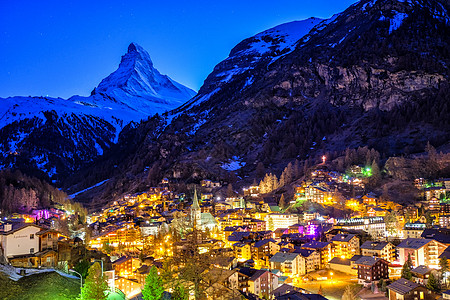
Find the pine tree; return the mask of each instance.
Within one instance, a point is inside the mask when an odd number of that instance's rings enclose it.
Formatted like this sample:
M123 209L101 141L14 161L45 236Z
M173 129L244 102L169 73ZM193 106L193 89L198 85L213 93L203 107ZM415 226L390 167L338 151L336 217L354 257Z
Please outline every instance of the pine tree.
M231 183L229 183L227 189L227 197L234 197L234 191L233 187Z
M378 283L380 287L380 291L385 292L386 290L386 283L384 279L382 277L379 281L379 283Z
M381 180L381 173L378 165L375 160L373 160L371 166L371 170L372 174L371 179L372 184L374 185L378 184Z
M438 281L435 276L434 276L432 272L429 276L428 281L426 285L426 287L430 290L435 292L439 292L439 290L440 290Z
M446 276L446 274L449 270L449 268L448 259L444 256L442 257L441 257L439 261L440 271L441 278L444 279L443 285L446 287L447 283L445 280Z
M288 205L285 199L284 194L283 193L282 195L279 202L279 207L284 210L286 208L287 208Z
M411 270L412 266L411 256L409 255L408 254L408 258L406 262L404 263L401 274L401 278L408 279L406 280L411 280L412 278L412 274Z
M107 283L102 271L100 264L96 262L89 268L88 275L81 291L80 300L105 300L109 297L107 293L108 287Z
M262 179L264 177L265 173L265 168L263 163L261 162L260 161L257 165L256 169L256 173L255 175L257 179Z
M187 300L189 299L189 295L188 294L184 288L185 287L178 282L177 281L176 287L175 285L174 291L171 296L171 300Z
M321 284L319 287L318 294L323 296L323 292Z
M347 285L344 292L343 297L342 295L342 300L356 300L357 298L352 287L349 285Z
M158 274L157 270L155 266L152 266L146 278L144 287L142 291L143 297L144 300L159 300L161 299L164 292L163 282L162 281Z

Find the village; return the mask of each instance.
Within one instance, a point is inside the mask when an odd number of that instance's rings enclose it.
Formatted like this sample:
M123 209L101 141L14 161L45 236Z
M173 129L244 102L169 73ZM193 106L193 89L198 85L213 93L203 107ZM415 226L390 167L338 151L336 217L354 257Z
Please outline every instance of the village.
M178 193L171 189L171 180L164 178L158 186L137 194L130 194L85 217L85 226L69 230L62 225L64 220L78 220L80 216L78 212L64 210L64 207L36 210L29 214L17 214L2 217L0 231L1 263L14 268L23 275L34 269L53 269L84 278L90 265L99 262L110 289L126 299L137 299L152 268L157 267L159 275L165 274L184 279L185 288L191 291L195 281L184 269L190 264L197 269L199 285L189 296L194 299L200 294L209 299L343 299L421 299L450 299L448 287L450 247L450 179L428 179L418 178L410 184L421 196L422 200L413 204L401 204L383 195L377 195L366 188L367 179L374 175L371 166L352 166L345 174L327 168L324 163L311 169L302 181L294 183L294 196L288 197L267 194L267 179L237 191L225 183L206 179L188 186L190 193ZM165 287L169 293L173 288Z

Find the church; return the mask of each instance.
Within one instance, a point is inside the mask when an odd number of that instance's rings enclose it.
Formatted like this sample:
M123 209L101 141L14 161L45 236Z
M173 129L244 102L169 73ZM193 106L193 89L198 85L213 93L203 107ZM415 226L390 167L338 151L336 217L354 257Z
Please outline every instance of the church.
M212 214L208 212L206 213L202 213L199 204L196 190L194 190L193 205L192 203L190 214L191 212L190 218L192 226L198 229L203 231L208 230L206 229L211 230L215 228L218 224L216 220Z

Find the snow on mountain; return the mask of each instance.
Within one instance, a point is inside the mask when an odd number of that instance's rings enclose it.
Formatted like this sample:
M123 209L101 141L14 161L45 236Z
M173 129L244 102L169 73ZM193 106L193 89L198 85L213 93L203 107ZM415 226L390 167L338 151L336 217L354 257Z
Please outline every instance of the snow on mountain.
M286 23L277 26L262 32L252 37L247 49L240 50L233 55L252 54L263 55L269 52L283 52L286 50L292 50L297 42L299 40L308 33L316 25L323 21L323 19L315 18L314 17L305 20Z
M194 91L176 82L167 76L162 74L154 67L149 54L139 45L131 43L117 70L101 81L89 97L75 95L68 99L44 97L19 97L0 98L0 167L13 167L19 162L24 164L28 162L51 176L63 170L74 171L82 164L98 155L102 155L112 144L117 142L119 134L124 127L131 122L138 122L155 114L171 110L181 105L195 95ZM56 160L59 165L54 169Z
M178 83L170 78L166 75L162 75L154 66L149 54L140 46L135 43L131 43L128 48L128 52L123 56L118 69L103 80L94 91L94 96L99 94L110 96L127 105L132 109L150 114L159 113L173 109L181 105L194 96L196 93L192 90Z
M272 61L294 50L298 41L323 20L318 18L311 18L304 20L285 23L264 31L242 41L231 50L229 56L215 67L213 71L208 77L197 95L183 106L184 109L203 102L219 91L221 86L229 83L235 80L241 75L254 69L260 62L265 60ZM252 84L253 80L251 74L245 81L244 89Z

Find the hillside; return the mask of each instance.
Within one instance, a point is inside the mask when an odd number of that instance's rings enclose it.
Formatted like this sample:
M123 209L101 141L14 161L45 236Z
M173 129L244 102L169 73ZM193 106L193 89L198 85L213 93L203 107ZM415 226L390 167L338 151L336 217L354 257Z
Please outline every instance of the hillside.
M448 78L450 31L447 2L438 0L421 1L374 0L358 2L342 12L296 35L297 43L290 42L289 50L279 51L280 42L262 53L257 50L263 38L269 44L276 40L273 30L245 40L232 50L229 57L217 65L195 97L182 107L162 116L155 117L135 128L124 128L118 145L111 152L88 169L65 182L65 186L73 191L90 186L105 179L110 179L101 189L84 196L86 200L94 195L99 200L120 196L124 192L142 190L164 177L187 182L194 182L204 177L229 181L252 181L256 167L260 162L268 170L279 174L289 161L311 159L325 153L336 155L343 154L346 149L367 146L380 152L382 160L395 155L422 152L428 142L437 147L447 144L450 138L449 121L449 85Z

